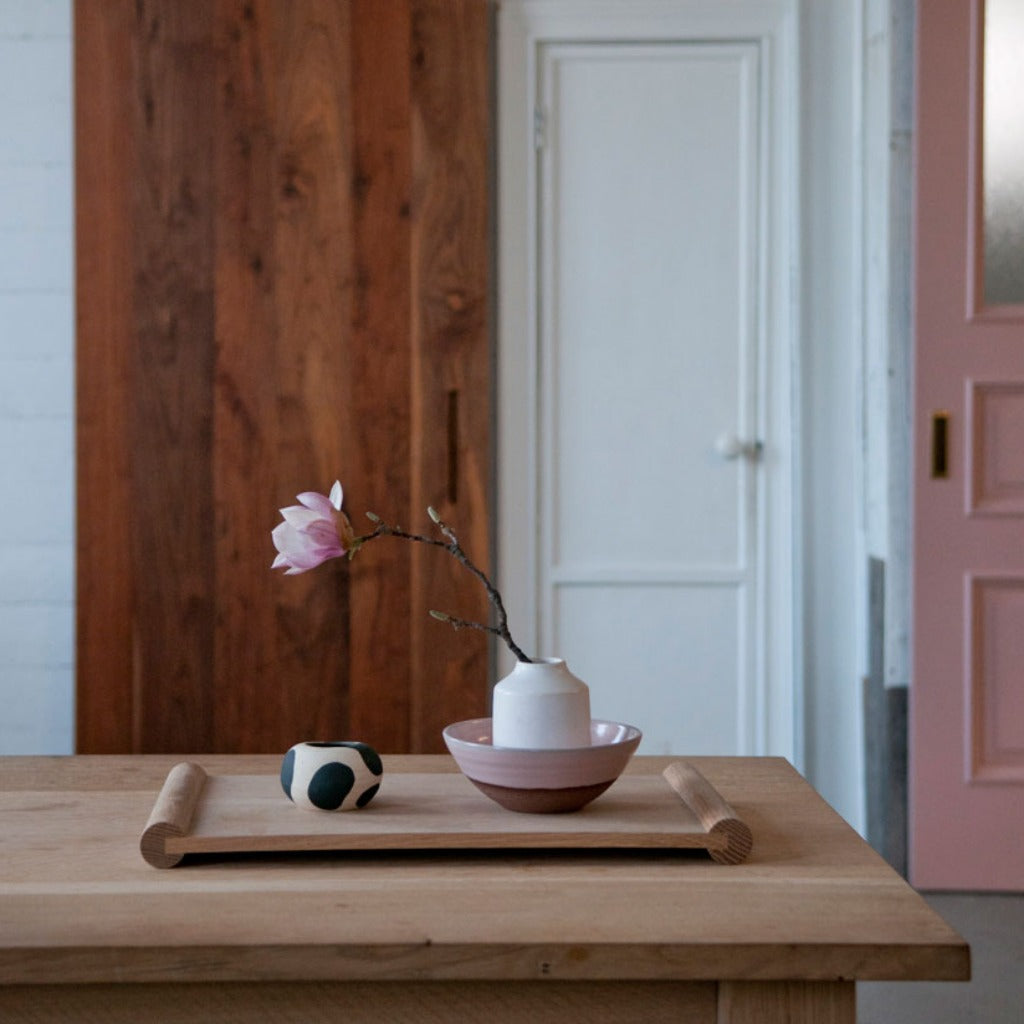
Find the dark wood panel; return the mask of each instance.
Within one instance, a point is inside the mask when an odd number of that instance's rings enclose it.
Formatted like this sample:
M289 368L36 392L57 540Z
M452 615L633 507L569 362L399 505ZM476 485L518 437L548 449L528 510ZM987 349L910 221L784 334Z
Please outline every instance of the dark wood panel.
M481 569L489 569L490 368L487 341L488 307L488 29L486 4L464 3L457 19L448 0L412 0L412 104L415 171L412 250L413 270L414 420L413 507L427 526L422 510L430 504L455 531L464 549ZM485 714L488 649L486 634L464 630L456 633L426 614L434 607L474 621L488 621L490 605L482 588L455 560L422 546L415 551L412 621L413 676L412 691L415 751L443 750L440 732L453 717L468 718Z
M214 339L214 205L213 182L214 124L211 99L214 67L210 4L172 4L163 0L141 0L135 5L133 102L130 125L135 144L132 210L134 333L130 374L131 512L129 535L135 568L135 623L147 631L133 646L133 748L152 752L211 748L213 737L212 575L214 566L213 503L210 468Z
M364 510L425 530L425 507L453 494L447 439L458 391L458 500L449 513L480 561L486 563L489 391L487 316L486 6L482 0L427 4L349 0L122 0L79 11L76 34L79 189L79 750L277 751L304 737L361 738L386 751L439 749L443 723L483 712L487 649L480 636L452 635L425 614L439 603L470 615L487 614L476 586L441 553L386 539L367 546L353 563L335 562L299 578L270 573L275 506L342 478L350 512L360 529ZM451 590L428 597L438 579Z
M410 195L412 170L410 119L410 31L408 3L381 5L370 0L353 3L353 119L356 159L352 183L356 267L354 317L351 325L352 375L343 403L346 413L345 434L349 442L342 478L349 494L347 505L357 531L371 526L364 514L369 509L391 522L410 523L411 403ZM409 582L412 553L409 543L383 538L365 547L351 565L350 676L350 721L353 735L367 737L383 750L416 750L410 731L410 624L413 611Z
M220 56L214 106L217 123L216 179L218 195L215 279L217 291L213 471L216 512L216 596L215 663L231 668L216 677L215 732L224 751L274 750L274 720L288 720L282 688L273 684L277 673L287 667L299 674L309 671L301 662L306 650L302 635L293 637L278 628L278 599L307 597L308 586L281 591L267 581L268 561L256 557L273 513L258 496L274 493L283 505L289 493L277 459L279 402L288 400L277 372L278 326L275 232L278 213L274 117L275 52L272 16L265 6L240 1L219 3L215 32ZM298 470L310 472L308 463Z
M333 413L348 375L345 340L351 305L351 214L347 188L352 162L346 115L351 105L348 77L336 73L346 65L351 38L346 3L317 4L314 20L307 4L231 1L219 5L220 76L218 86L217 329L215 428L213 469L217 499L216 733L220 750L279 750L284 736L330 736L345 723L347 596L345 579L334 572L285 580L270 577L268 532L275 522L273 501L291 504L299 490L328 489L340 461L344 436Z
M94 18L84 4L75 4L76 178L76 269L78 296L76 331L88 344L76 361L77 424L76 502L77 506L76 643L78 665L85 667L76 698L77 747L100 753L129 751L132 731L132 653L134 565L127 539L131 504L128 364L132 353L133 314L130 212L134 160L129 135L110 131L111 124L130 123L133 92L128 5L120 5L104 18Z
M347 577L334 565L313 576L285 580L270 577L268 531L275 521L273 501L292 503L298 490L327 489L341 459L344 436L333 413L350 375L345 340L351 305L351 213L348 190L352 162L347 117L352 105L348 76L336 73L349 63L350 33L347 3L298 5L280 0L258 3L231 1L218 5L218 142L216 399L212 467L217 506L215 664L213 715L216 750L282 750L290 737L344 735L347 731Z

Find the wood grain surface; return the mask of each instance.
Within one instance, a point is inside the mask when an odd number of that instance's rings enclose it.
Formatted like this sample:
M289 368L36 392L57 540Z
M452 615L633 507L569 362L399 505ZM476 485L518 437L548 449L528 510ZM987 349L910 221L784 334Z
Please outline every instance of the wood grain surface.
M389 985L347 982L170 985L17 986L0 988L0 1017L6 1021L30 1021L34 1024L137 1024L141 1021L182 1024L305 1024L322 1021L343 1021L347 1024L448 1024L467 1022L495 1024L564 1024L584 1020L589 1024L727 1024L730 1019L717 1016L714 983L538 982L500 984L475 982L411 982ZM830 1024L839 1018L806 1018ZM770 1018L761 1017L758 1024L770 1024Z
M424 507L413 504L414 456L424 437L414 432L412 244L411 239L412 197L411 4L400 1L382 17L379 4L352 4L353 86L360 98L353 106L353 313L350 329L353 347L359 354L357 372L344 382L344 400L338 404L339 433L358 442L348 446L343 473L356 529L367 527L366 509L413 529L425 525ZM353 736L381 734L381 750L418 750L412 713L414 609L413 549L405 543L386 541L360 552L360 572L350 574L349 671L349 717Z
M738 864L751 852L750 831L692 764L673 763L663 777L633 774L614 783L615 792L572 814L529 814L509 812L482 795L462 774L402 772L388 775L372 805L362 812L328 813L306 811L285 799L278 779L272 775L208 774L200 764L183 761L170 770L139 840L142 856L152 867L176 867L187 854L328 851L586 850L705 851L718 863ZM744 831L747 843L740 850L734 836Z
M789 1024L851 1024L855 1019L855 989L852 983L799 982L793 981L780 984L769 984L753 982L727 982L719 986L718 1003L718 1022L727 1021L731 1024L757 1024L769 1020L785 1021Z
M142 1L135 9L131 118L121 129L132 134L134 165L130 196L132 273L117 286L130 289L133 306L127 368L129 460L130 507L122 511L118 542L130 545L133 573L124 583L132 587L132 748L136 750L179 749L185 744L207 750L214 743L214 676L213 645L215 548L212 456L212 395L215 367L214 308L215 209L214 180L213 37L210 6ZM89 361L87 338L79 334L79 358ZM102 509L80 509L81 519ZM91 289L86 289L80 300L90 302ZM108 575L108 588L120 582Z
M969 949L958 935L835 814L789 765L778 759L690 758L757 838L747 861L726 867L701 857L524 853L404 854L279 854L211 860L171 871L156 871L139 856L139 838L164 780L180 755L139 757L3 758L0 774L0 845L4 867L0 883L0 985L125 982L356 981L850 981L858 979L964 979L969 976ZM277 774L279 758L208 755L203 764L220 775ZM384 757L385 778L400 772L453 772L449 757ZM621 781L664 771L666 759L637 758ZM746 988L736 995L737 1006L756 1007L765 993ZM592 806L615 798L615 785Z
M413 178L412 237L413 437L432 440L414 447L411 480L413 509L433 506L457 532L467 553L479 564L486 563L489 528L491 373L479 350L480 340L487 336L490 237L487 194L478 183L488 180L489 122L487 21L483 4L475 17L451 18L451 0L415 0L411 8L411 91ZM467 587L466 569L435 551L419 547L412 551L411 654L413 720L420 735L438 736L450 721L449 708L464 709L458 720L472 717L467 710L479 702L476 680L487 674L487 645L468 631L441 630L428 613L433 607L468 620L488 621L489 603L480 587Z
M181 861L181 855L168 849L168 841L189 835L192 830L197 808L208 780L206 772L199 766L191 762L182 762L172 768L155 802L140 840L140 851L144 859L154 867L165 868L173 867Z
M753 844L753 837L749 826L741 820L734 810L694 766L688 762L676 761L669 765L663 773L665 779L695 816L709 837L708 847L715 862L730 864L742 862L749 854Z
M276 509L305 489L327 491L336 476L346 485L346 506L360 529L367 508L410 529L428 530L427 503L442 509L479 565L489 564L490 360L488 333L489 47L486 0L113 0L75 7L78 378L77 744L80 752L277 752L302 739L361 739L384 751L442 750L441 726L486 712L487 646L484 635L452 632L426 615L438 605L471 619L488 615L483 591L443 553L385 540L366 547L357 560L286 579L269 571Z
M82 4L75 7L76 271L79 293L88 288L92 301L77 301L76 418L76 517L77 657L89 681L78 693L76 713L79 743L96 752L130 751L133 747L133 607L134 551L119 529L110 529L131 507L133 489L130 478L133 442L130 415L134 325L132 231L134 157L131 133L111 130L111 124L131 125L134 100L132 54L124 42L132 29L129 4L108 7L106 15L81 26Z

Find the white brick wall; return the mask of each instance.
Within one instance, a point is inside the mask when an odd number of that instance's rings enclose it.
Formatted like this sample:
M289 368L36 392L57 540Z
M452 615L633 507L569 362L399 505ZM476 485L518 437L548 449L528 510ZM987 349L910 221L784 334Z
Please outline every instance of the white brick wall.
M71 753L73 745L73 660L74 654L73 525L74 521L71 0L0 0L0 753Z

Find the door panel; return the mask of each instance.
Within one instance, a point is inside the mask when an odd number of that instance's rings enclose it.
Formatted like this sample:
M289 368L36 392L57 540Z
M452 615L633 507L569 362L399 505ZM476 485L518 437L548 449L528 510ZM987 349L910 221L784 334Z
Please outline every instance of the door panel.
M488 338L488 14L485 0L305 0L111 0L75 6L78 344L77 739L79 752L279 751L304 738L359 738L385 751L441 750L441 726L485 711L488 655L484 635L454 632L427 617L431 607L472 619L487 617L487 596L455 561L434 550L383 541L306 576L286 578L270 571L276 509L307 489L326 491L339 476L355 523L368 509L410 528L427 530L426 505L436 506L480 564L487 565L491 371Z
M752 43L551 46L542 48L541 95L546 125L540 184L541 275L551 286L542 299L540 485L542 547L540 644L542 652L561 655L591 686L594 715L634 721L645 731L644 751L750 752L754 742L755 673L750 625L758 615L758 461L756 457L722 458L714 445L720 434L755 440L758 428L759 198L763 169L759 144L760 50Z
M756 49L752 48L654 47L643 49L587 46L550 51L550 191L545 193L545 213L550 213L552 279L556 281L550 330L551 468L555 566L575 565L597 556L603 564L738 567L749 524L742 496L752 477L743 462L724 463L710 444L720 432L749 433L757 419L748 382L756 372L756 341L750 304L756 282L756 223L751 223L757 179ZM640 529L627 504L638 510L672 509L670 529Z
M986 3L928 2L919 4L916 261L914 670L911 694L910 870L913 883L925 888L1024 889L1024 673L1024 390L1024 307L997 301L1013 291L1003 276L996 288L986 277L987 152L997 129L991 118L995 104L983 77L994 61L986 43ZM935 450L934 424L945 419L950 427L945 461Z
M749 642L744 633L743 589L735 585L709 586L706 582L689 584L677 582L643 583L635 579L617 584L565 583L557 587L555 616L561 649L572 652L570 666L591 684L594 717L641 724L645 754L719 754L743 749L747 739L741 726L746 721L745 692L739 684L750 668L741 662Z

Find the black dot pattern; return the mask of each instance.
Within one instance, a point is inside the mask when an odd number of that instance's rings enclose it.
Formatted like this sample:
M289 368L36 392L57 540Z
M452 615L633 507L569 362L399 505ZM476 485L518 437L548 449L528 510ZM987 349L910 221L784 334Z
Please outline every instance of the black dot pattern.
M285 755L281 763L280 779L283 790L294 803L307 808L314 808L327 811L361 809L371 802L379 790L383 771L382 761L373 747L358 741L310 741L294 745Z
M290 800L292 799L291 791L295 761L295 749L290 749L286 754L282 762L280 777L281 783L284 791Z
M363 808L372 800L377 793L381 785L378 783L365 790L358 798L356 802L357 808Z
M367 768L375 775L380 775L384 772L381 760L376 750L367 744L356 741L343 743L342 745L350 746L358 752Z
M324 810L337 810L351 790L355 781L355 776L351 768L338 762L323 764L313 775L308 786L308 795L311 802L317 807Z

